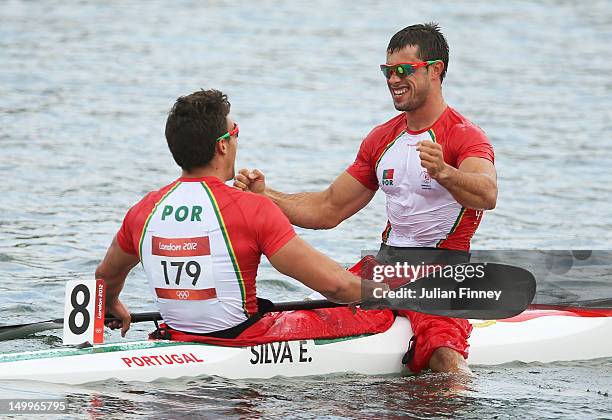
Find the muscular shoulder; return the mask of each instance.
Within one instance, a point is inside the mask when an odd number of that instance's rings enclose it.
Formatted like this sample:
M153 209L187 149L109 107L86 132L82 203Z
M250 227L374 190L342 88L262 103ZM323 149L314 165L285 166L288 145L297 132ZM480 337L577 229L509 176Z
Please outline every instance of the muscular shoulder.
M130 208L128 212L127 217L134 218L143 217L147 217L156 204L160 202L164 196L176 186L178 181L173 181L173 182L159 189L148 193L140 200Z
M267 197L249 192L245 192L235 188L223 184L219 184L215 193L216 199L218 200L219 208L227 223L255 233L260 226L262 221L268 219L277 219L289 223L286 217L274 202Z
M221 196L226 203L232 205L239 207L244 212L249 213L247 214L255 213L270 206L275 206L271 199L261 195L243 191L233 187L220 183L218 187Z
M446 148L451 155L454 166L458 166L466 157L477 157L484 158L493 162L494 158L493 148L483 129L472 122L455 110L449 107L447 114L443 122L443 135Z
M129 209L124 218L121 227L116 236L117 241L124 252L134 255L138 255L138 242L147 219L155 207L177 183L175 180L174 182L163 187L156 191L149 192L138 202Z
M400 135L406 128L406 119L405 114L402 113L384 123L374 127L361 144L360 151L363 157L367 157L371 163L375 162L388 145Z
M454 109L450 107L449 108L443 121L444 131L451 137L472 137L476 139L488 141L487 137L484 130Z
M295 234L294 230L287 218L273 201L267 197L223 185L219 187L223 192L223 202L220 206L222 213L227 217L226 223L231 235L242 238L242 245L249 246L257 246L258 251L268 256L272 255L292 238ZM252 236L246 236L247 231Z
M386 122L379 125L373 128L364 140L364 142L371 143L373 147L383 145L391 141L399 135L406 127L406 121L405 114L401 113Z
M384 151L387 145L391 143L406 128L405 115L402 113L384 123L373 128L361 144L355 160L347 169L348 173L368 188L374 191L378 190L378 183L375 170L376 162Z

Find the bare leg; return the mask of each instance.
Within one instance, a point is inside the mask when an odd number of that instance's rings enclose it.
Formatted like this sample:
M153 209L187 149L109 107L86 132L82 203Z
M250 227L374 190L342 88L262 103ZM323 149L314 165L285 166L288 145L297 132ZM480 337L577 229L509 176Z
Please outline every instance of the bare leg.
M472 373L468 366L466 361L461 354L453 349L446 347L440 347L433 352L429 361L429 367L433 372L450 373L457 373L470 374Z

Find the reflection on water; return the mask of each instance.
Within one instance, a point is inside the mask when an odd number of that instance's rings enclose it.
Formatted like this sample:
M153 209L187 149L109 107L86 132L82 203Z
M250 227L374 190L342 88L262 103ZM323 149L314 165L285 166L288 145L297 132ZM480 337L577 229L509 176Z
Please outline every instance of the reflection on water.
M458 376L431 373L410 377L367 377L351 375L287 379L277 378L263 381L229 380L213 377L144 383L127 383L110 381L106 383L77 386L45 385L45 392L26 390L37 385L20 383L0 384L0 391L11 398L67 398L71 415L78 418L85 413L91 418L103 418L116 417L119 412L122 418L164 415L179 418L234 416L244 418L316 417L361 418L469 418L473 419L514 417L519 418L589 418L610 416L609 398L604 395L609 391L612 366L609 361L599 360L590 362L568 362L550 365L514 363L494 368L475 368L475 376ZM596 370L602 374L584 383L582 377ZM576 415L576 407L581 407L581 413Z

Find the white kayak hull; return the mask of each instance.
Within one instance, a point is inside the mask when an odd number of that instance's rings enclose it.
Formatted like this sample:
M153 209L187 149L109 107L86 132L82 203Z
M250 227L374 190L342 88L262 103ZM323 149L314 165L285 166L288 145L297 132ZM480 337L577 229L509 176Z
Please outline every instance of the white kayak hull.
M470 338L470 353L468 361L472 365L495 365L518 361L526 363L538 362L547 363L559 361L587 360L612 356L612 317L591 317L556 315L562 312L541 310L531 314L527 312L515 318L526 320L512 322L488 321L472 322L474 328ZM529 319L531 315L537 315Z
M379 334L333 340L308 340L272 343L250 347L226 347L194 343L183 343L163 341L142 341L119 344L109 344L83 349L58 349L0 355L0 380L34 380L58 383L78 384L112 379L149 382L159 379L171 379L189 376L214 375L231 379L254 378L268 378L278 376L292 377L346 373L373 375L403 373L401 361L412 333L409 320L399 317L388 331ZM547 362L612 357L612 317L583 317L552 315L516 322L473 321L474 328L470 341L470 356L468 360L471 365L495 365L514 361L531 362ZM537 311L544 314L548 311Z

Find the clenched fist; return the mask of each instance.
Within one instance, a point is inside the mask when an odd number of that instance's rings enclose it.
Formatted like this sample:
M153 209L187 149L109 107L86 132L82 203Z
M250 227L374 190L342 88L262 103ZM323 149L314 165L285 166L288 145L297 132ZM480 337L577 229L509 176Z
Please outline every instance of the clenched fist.
M257 169L251 171L247 169L241 169L235 177L233 186L244 191L248 191L259 194L263 194L265 190L265 177L263 173Z
M417 143L417 150L419 153L422 167L426 169L429 175L434 179L439 181L448 176L449 165L446 164L444 160L442 148L439 144L428 140Z

